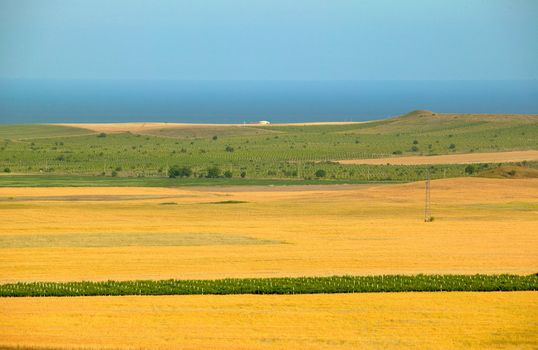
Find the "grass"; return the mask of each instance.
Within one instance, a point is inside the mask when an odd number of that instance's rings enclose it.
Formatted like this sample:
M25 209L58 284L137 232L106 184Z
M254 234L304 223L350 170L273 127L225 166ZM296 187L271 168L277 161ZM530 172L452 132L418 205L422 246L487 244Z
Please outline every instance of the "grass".
M249 179L315 179L315 172L320 169L326 170L328 180L389 180L412 181L423 178L424 167L386 166L371 167L337 164L335 160L363 158L383 158L395 155L435 155L492 151L537 149L538 116L504 116L442 115L421 111L404 116L371 123L338 125L276 126L238 127L234 126L212 126L160 129L151 131L153 135L142 135L125 132L99 137L95 134L72 136L74 132L81 129L52 126L0 126L0 134L9 140L0 143L0 171L7 168L14 173L25 174L88 175L115 175L119 177L138 176L166 176L169 167L176 165L192 167L194 177L205 176L209 167L218 166L223 171L230 171L232 177L239 178L242 174ZM466 176L462 167L438 166L434 177ZM60 131L54 133L49 128L57 128L70 137L61 137Z
M19 140L45 138L55 138L79 136L93 134L96 132L82 128L53 125L37 125L0 125L0 140Z
M51 297L102 296L153 295L195 295L212 294L219 295L242 294L307 294L330 293L363 293L396 292L457 292L534 291L538 290L538 274L525 276L515 275L475 275L417 275L413 276L395 275L367 276L298 277L294 278L266 278L207 280L141 280L137 281L71 282L62 283L48 282L20 283L0 285L0 297Z
M216 126L193 126L171 127L151 129L143 132L145 135L160 136L183 139L210 138L216 136L221 138L231 136L245 136L264 135L278 133L271 130L250 126L242 127L244 126Z
M261 186L315 185L332 184L354 184L377 183L397 183L400 181L371 181L347 179L345 180L330 180L315 179L307 180L285 179L261 179L221 178L217 179L199 178L175 178L175 179L164 177L117 177L67 176L45 175L10 175L8 176L0 176L0 187L178 187L201 186L236 186L240 185Z
M480 176L494 178L506 178L510 179L525 178L538 178L538 168L535 163L531 163L530 166L523 166L515 164L504 165L491 169L482 170L480 173Z

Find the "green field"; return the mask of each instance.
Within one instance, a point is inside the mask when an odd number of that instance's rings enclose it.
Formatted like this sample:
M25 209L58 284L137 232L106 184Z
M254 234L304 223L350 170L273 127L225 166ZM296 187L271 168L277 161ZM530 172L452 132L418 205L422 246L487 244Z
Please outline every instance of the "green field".
M99 176L79 176L75 175L71 176L51 175L10 175L8 176L0 176L0 187L171 187L194 186L234 186L239 185L262 186L280 186L303 185L342 184L387 183L387 184L401 182L396 180L390 181L368 181L357 179L309 179L311 180L288 178L279 178L275 179L267 178L218 178L214 179L206 178L182 178L154 177L121 177Z
M425 177L426 166L389 166L343 165L334 162L338 160L358 158L376 158L403 155L437 155L459 153L538 149L538 115L515 115L499 116L438 114L426 111L416 111L400 117L373 122L336 125L304 125L173 127L148 130L145 135L126 132L121 133L101 134L71 127L44 125L5 125L0 127L0 171L15 174L39 174L73 176L166 177L171 166L176 165L192 168L191 178L207 178L209 168L217 166L218 172L213 177L230 177L235 179L340 180L369 181L414 181ZM430 168L431 176L435 178L471 175L460 165L439 165ZM495 165L489 164L476 170L483 170Z
M285 278L259 278L208 280L162 280L158 281L146 280L137 281L71 282L64 283L48 282L17 283L0 285L0 297L36 297L59 296L111 296L134 295L177 295L210 294L224 295L233 294L304 294L327 293L361 293L384 292L483 291L531 291L538 290L538 274L528 276L512 275L426 275L404 276L400 275L360 276L307 277Z

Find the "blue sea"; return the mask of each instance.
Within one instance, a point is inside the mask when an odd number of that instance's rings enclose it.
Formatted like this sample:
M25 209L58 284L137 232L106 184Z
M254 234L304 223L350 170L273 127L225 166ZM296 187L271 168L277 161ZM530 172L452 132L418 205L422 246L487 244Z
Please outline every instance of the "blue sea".
M118 80L0 80L0 123L114 122L147 121L206 123L239 123L266 120L273 122L358 121L377 119L403 114L416 109L426 109L438 112L471 113L521 113L538 114L538 80L502 81L218 81Z

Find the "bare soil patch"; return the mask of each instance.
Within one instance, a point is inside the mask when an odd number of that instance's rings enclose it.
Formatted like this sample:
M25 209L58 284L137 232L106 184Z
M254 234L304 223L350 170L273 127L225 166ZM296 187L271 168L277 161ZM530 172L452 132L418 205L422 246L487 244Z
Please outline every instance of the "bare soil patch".
M54 124L55 125L81 128L97 132L114 133L119 133L124 132L157 134L156 132L168 129L203 129L226 128L235 129L238 127L242 127L255 129L257 127L264 127L269 126L256 123L250 124L208 124L186 123L142 122L135 122L131 123L78 123ZM303 126L326 125L341 125L362 124L368 122L307 122L303 123L280 123L270 124L268 125L280 126Z
M425 156L415 156L393 157L369 159L362 159L340 160L339 163L344 164L359 164L382 165L386 164L401 165L415 165L446 164L459 164L482 163L514 162L529 161L538 161L538 150L528 150L526 151L492 152L482 153L453 154L447 155Z

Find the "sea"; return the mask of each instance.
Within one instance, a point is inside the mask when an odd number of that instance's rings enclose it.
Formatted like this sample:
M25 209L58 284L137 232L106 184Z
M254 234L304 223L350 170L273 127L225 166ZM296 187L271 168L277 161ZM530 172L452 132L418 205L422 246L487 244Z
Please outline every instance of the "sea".
M43 123L132 122L245 123L267 120L274 123L314 122L325 121L366 121L404 114L413 110L424 109L444 113L513 113L538 114L538 80L438 81L203 81L149 80L49 80L1 79L0 84L0 123L9 124Z

